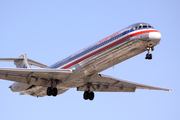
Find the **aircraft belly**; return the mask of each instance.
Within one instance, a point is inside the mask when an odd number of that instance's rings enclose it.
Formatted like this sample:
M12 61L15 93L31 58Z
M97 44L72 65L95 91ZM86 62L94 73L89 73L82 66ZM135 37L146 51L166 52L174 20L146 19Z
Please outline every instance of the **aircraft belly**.
M81 67L84 72L85 75L90 75L97 72L100 72L121 62L145 51L145 47L147 46L148 42L149 41L138 40L134 40L120 46L116 46L110 51L107 50L108 52L105 51L105 53L101 53L87 60L80 63L79 63Z

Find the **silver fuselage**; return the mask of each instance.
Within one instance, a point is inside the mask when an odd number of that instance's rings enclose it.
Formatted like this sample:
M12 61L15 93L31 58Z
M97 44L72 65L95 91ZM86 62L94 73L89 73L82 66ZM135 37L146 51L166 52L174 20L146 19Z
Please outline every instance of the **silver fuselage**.
M98 73L111 67L128 59L145 51L147 51L146 47L153 47L157 45L160 41L161 37L161 35L158 31L153 28L148 24L144 23L137 23L117 32L109 37L105 38L98 42L72 55L48 67L50 69L71 69L74 71L73 74L64 79L56 86L58 90L58 94L60 94L66 91L70 88L73 88L81 86L85 83L89 81L88 76L92 76L94 74ZM47 87L39 86L33 86L33 87L23 90L22 95L23 93L35 96L46 96L46 93ZM142 28L137 29L139 28L137 27L142 24ZM143 28L143 25L145 25L148 27Z

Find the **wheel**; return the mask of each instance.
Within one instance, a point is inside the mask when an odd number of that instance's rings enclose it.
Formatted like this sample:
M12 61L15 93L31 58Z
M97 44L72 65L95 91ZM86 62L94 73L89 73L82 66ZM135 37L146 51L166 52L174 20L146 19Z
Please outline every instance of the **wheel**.
M51 87L48 87L47 90L47 95L50 96L52 95L52 91Z
M148 54L147 52L145 59L151 60L152 58L152 54Z
M83 96L85 100L88 100L89 98L89 91L85 91Z
M89 95L89 100L93 100L94 98L94 92L90 92Z
M57 96L58 91L57 88L53 88L52 90L52 94L54 97Z
M152 59L152 54L149 54L149 59Z
M145 59L148 59L149 58L149 54L147 52Z

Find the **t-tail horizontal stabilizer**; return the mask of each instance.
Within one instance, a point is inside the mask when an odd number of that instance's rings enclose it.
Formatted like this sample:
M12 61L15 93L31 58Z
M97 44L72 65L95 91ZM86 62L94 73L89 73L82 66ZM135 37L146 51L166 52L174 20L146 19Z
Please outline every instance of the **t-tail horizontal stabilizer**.
M29 68L27 69L31 68L30 65L33 65L38 67L45 68L48 66L41 63L34 61L30 59L27 59L27 58L26 54L21 54L23 55L19 56L19 58L0 58L0 61L11 61L15 63L13 64L15 64L17 68Z

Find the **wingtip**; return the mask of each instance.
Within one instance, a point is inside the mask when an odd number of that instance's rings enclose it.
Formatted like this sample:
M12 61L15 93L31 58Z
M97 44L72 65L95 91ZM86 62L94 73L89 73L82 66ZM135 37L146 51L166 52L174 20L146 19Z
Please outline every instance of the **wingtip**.
M171 90L173 89L169 89L169 92L173 91Z

